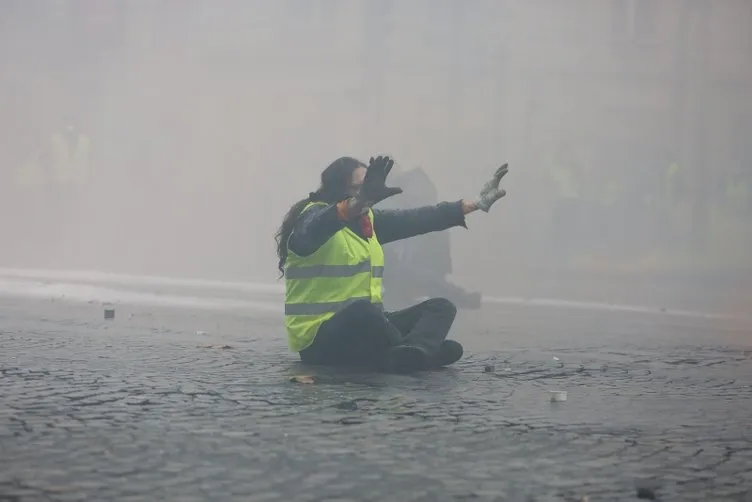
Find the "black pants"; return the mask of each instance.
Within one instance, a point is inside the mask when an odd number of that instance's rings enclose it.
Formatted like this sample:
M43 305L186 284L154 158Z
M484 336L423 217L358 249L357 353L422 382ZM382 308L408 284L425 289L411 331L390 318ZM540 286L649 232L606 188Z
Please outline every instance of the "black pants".
M378 369L385 367L388 350L392 347L400 345L408 345L420 347L431 357L437 354L451 327L456 315L456 307L448 300L441 298L433 298L399 311L385 312L375 305L365 300L352 303L337 313L321 326L312 345L300 352L301 359L304 363L337 366L357 366Z

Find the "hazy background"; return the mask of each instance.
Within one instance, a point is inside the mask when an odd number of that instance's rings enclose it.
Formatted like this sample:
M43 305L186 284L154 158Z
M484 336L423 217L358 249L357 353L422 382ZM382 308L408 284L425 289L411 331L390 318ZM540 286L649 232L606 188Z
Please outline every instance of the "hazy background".
M453 229L454 280L469 287L493 289L514 278L609 274L658 276L665 273L739 278L752 276L752 203L739 187L752 183L752 4L747 0L406 0L1 0L0 5L0 215L0 266L78 269L269 282L276 280L273 234L288 206L317 187L320 170L340 155L392 154L404 169L421 165L432 177L443 200L473 197L496 166L508 160L512 169L504 182L509 194L489 215L472 215L468 230ZM75 180L59 178L52 167L51 138L70 125L89 139L88 171ZM577 200L563 200L550 171L556 167L567 167L577 188ZM672 163L681 169L668 179Z

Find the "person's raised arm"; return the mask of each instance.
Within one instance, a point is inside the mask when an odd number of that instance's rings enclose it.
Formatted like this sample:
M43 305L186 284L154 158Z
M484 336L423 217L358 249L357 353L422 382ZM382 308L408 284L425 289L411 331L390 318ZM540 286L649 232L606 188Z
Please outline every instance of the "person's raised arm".
M402 189L398 187L387 187L385 183L386 179L394 164L393 160L387 156L379 156L375 158L371 157L362 185L356 194L345 201L338 203L340 219L347 221L351 221L361 216L370 208L379 202L398 194L402 193Z
M385 186L385 180L394 163L389 157L380 156L371 160L362 184L358 190L353 196L334 204L318 203L303 209L297 218L287 243L288 250L300 256L310 256L348 223L357 219L373 205L387 198L402 192L400 188ZM313 199L300 201L296 206L305 205Z
M370 161L369 170L357 195L341 201L335 204L316 204L303 211L296 222L288 243L289 249L299 256L310 256L348 223L361 217L375 203L402 192L401 188L385 187L385 177L394 164L389 157L379 157Z
M409 209L398 209L374 210L374 230L381 244L385 244L396 241L436 231L440 231L459 226L466 228L465 216L476 209L473 203L468 201L458 201L454 202L442 202L438 204Z
M344 224L338 216L338 206L334 204L326 204L322 203L313 205L302 212L298 218L293 229L288 242L288 249L299 256L309 256L315 252L332 237L335 233L343 228Z
M374 229L379 240L383 244L416 236L431 232L440 231L459 226L466 228L465 216L477 210L488 212L495 202L506 195L505 191L499 188L499 183L508 171L508 165L505 164L496 170L491 180L484 184L478 197L474 200L462 200L455 202L443 202L436 205L402 210L374 210Z

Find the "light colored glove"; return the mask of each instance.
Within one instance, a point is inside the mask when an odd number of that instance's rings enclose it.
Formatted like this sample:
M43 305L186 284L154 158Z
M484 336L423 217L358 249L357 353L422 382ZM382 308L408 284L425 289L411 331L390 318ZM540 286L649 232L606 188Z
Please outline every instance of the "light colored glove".
M498 200L506 195L506 191L499 188L500 181L508 173L508 165L506 163L496 170L491 180L485 183L480 193L479 197L474 201L477 208L485 212L488 212L492 205Z

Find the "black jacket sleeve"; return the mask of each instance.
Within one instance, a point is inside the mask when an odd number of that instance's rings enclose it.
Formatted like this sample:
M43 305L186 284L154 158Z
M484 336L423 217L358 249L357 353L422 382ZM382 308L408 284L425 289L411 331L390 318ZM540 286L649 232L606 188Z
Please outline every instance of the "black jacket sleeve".
M457 226L467 228L462 210L461 201L455 202L443 202L436 205L412 209L374 210L374 229L381 245L392 242L432 232L445 230Z
M333 235L344 227L344 223L338 219L336 205L314 205L305 210L299 217L290 236L288 243L288 249L299 256L309 256L315 252L333 236Z

